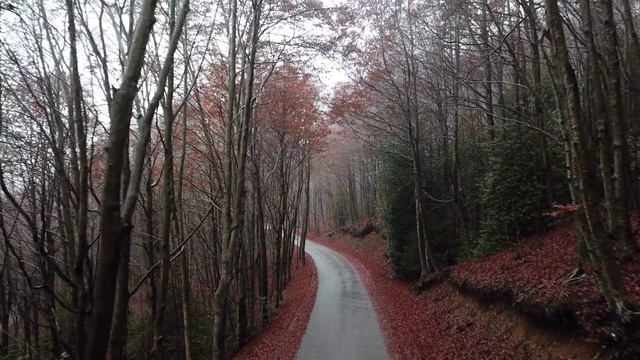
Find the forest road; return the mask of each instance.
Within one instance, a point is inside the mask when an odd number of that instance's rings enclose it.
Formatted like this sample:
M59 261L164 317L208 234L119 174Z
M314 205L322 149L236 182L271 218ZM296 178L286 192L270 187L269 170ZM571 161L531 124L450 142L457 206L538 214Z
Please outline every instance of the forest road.
M376 314L366 290L356 271L343 256L321 245L306 241L306 251L313 259L318 273L318 290L316 300L307 329L296 357L299 360L312 360L316 359L331 360L385 360L390 358L378 323Z

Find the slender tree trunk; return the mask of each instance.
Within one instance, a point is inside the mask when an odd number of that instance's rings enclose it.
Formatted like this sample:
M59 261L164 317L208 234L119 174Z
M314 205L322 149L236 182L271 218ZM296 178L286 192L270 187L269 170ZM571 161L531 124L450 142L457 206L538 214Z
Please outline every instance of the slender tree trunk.
M269 325L268 290L268 259L266 245L266 238L264 218L264 207L261 180L261 175L259 165L259 159L254 159L254 165L255 179L254 184L256 211L256 228L259 244L259 264L260 268L259 273L259 294L263 328Z
M358 211L357 197L356 193L355 176L354 169L350 166L348 166L348 177L347 181L348 187L348 196L349 200L350 212L351 216L350 217L351 223L356 224L360 219L360 215Z
M146 232L144 238L144 247L146 255L146 265L147 269L151 269L156 264L155 228L153 215L154 211L153 176L152 159L148 159L147 177L145 185L146 205L144 206L145 220L145 226ZM148 283L148 293L147 298L151 311L151 319L154 323L157 312L157 285L155 272L149 276Z
M307 153L305 161L305 167L306 169L304 179L304 205L302 225L302 229L300 237L299 253L299 257L302 261L303 268L306 264L306 256L305 252L306 238L308 229L309 221L310 195L310 183L311 161L311 154Z
M531 95L533 96L534 104L532 114L534 124L544 131L546 131L546 126L544 112L544 104L540 95L542 85L542 73L540 45L538 39L538 20L538 13L535 11L536 5L533 0L521 0L520 3L529 19L527 26L529 34L532 57L531 65L533 82ZM549 149L547 136L542 131L538 135L542 159L543 181L545 186L546 194L546 206L550 206L556 201L556 192L554 188L552 169L552 163L549 154Z
M579 95L579 88L574 70L571 64L564 34L562 18L558 7L557 0L545 0L547 22L550 30L554 51L555 62L561 75L566 96L571 139L579 173L579 181L576 185L580 195L588 234L584 239L592 261L596 268L595 273L600 282L602 291L612 312L616 314L621 321L628 321L630 317L630 302L617 265L612 254L611 247L604 243L605 235L605 226L599 211L599 200L597 192L597 174L592 162L593 154L587 136L587 129L584 123Z
M609 214L615 235L622 243L625 248L625 255L630 256L638 247L631 229L627 196L631 195L629 173L630 166L628 153L627 128L624 116L624 108L622 102L622 91L621 86L620 63L618 55L618 40L612 0L598 0L599 7L604 14L603 23L605 38L603 53L607 78L607 92L608 118L610 119L613 145L613 176L611 180L613 184L613 196L611 200L611 208L613 212Z
M233 273L233 267L236 257L235 250L238 246L237 242L238 236L238 225L233 216L234 212L235 198L233 193L235 180L241 174L234 174L234 148L236 112L235 104L237 97L236 84L237 48L238 4L237 0L231 0L228 17L229 21L228 28L228 50L227 99L225 142L224 189L222 248L220 279L214 297L213 355L213 360L222 360L225 356L225 336L226 308L228 291Z
M109 339L107 335L111 328L118 266L124 239L128 236L131 230L131 225L123 221L120 214L121 208L120 190L122 169L124 161L124 148L129 131L132 112L132 104L138 90L138 82L143 64L146 46L155 21L154 16L157 0L145 0L142 4L137 27L123 79L120 87L115 93L110 110L111 124L107 149L107 157L101 208L101 230L100 255L98 259L94 297L93 309L88 331L88 337L84 359L89 360L101 360L105 358Z
M622 0L623 10L623 16L625 29L629 37L628 49L626 60L626 66L628 73L629 87L629 91L627 95L627 107L628 111L627 115L631 117L637 117L640 109L636 100L640 93L640 43L634 21L634 17L631 5L629 0ZM634 196L631 202L631 208L636 210L638 206L638 188L633 185L632 191ZM634 185L632 180L630 184Z
M234 126L235 107L233 101L229 101L227 117L227 129L225 143L226 162L225 167L225 216L223 238L222 271L219 285L214 296L214 302L217 306L221 305L222 309L216 309L214 320L214 360L220 359L224 356L223 343L224 317L225 319L224 307L239 248L241 246L240 239L244 223L246 199L245 173L250 135L253 105L254 71L256 63L257 43L260 30L260 2L252 1L252 13L251 36L249 58L246 68L247 73L245 79L243 95L244 102L237 126ZM230 54L229 89L230 99L236 99L235 81L236 75L235 64L236 60L235 47L237 15L237 0L232 0L231 21L233 28L230 32ZM234 128L239 132L237 140L237 153L233 159ZM232 175L233 163L237 163L236 172Z
M158 360L166 359L164 343L166 334L165 323L165 316L169 302L168 295L170 276L170 253L172 216L175 208L174 187L173 128L175 114L173 110L174 80L173 66L168 73L164 104L164 132L163 139L164 159L162 176L163 184L163 208L162 225L160 237L161 249L160 287L158 294L158 305L154 325L154 343L151 352L151 357ZM169 30L172 35L175 30L175 16L176 4L175 0L171 0L169 6Z
M114 313L113 321L113 325L110 336L110 342L108 352L109 359L126 359L126 349L128 334L128 315L130 295L129 293L130 257L130 250L131 240L130 236L124 239L124 244L119 262ZM128 137L125 148L125 157L122 182L123 183L122 196L126 196L130 179L129 142Z
M10 241L5 227L4 218L4 209L1 199L0 201L0 229L2 234L3 254L4 261L0 268L0 327L2 331L0 334L0 357L4 357L8 354L9 346L10 315L12 308L12 297L10 287L11 267L9 253L9 249L6 244ZM0 118L2 115L1 108L0 110Z
M76 219L77 231L77 247L73 275L73 279L78 292L76 317L75 321L76 331L76 351L80 354L84 353L86 341L85 333L86 317L86 309L88 302L88 296L84 277L85 271L85 262L87 250L88 198L88 166L86 136L84 125L82 102L82 90L78 66L78 62L75 20L75 5L73 0L66 0L66 4L68 16L68 24L70 43L70 57L72 76L71 94L73 100L69 107L70 117L70 127L76 134L70 138L77 139L77 151L79 155L79 173L76 177L76 188L79 194Z
M32 307L30 298L29 300L24 300L24 303L22 311L23 323L23 337L24 335L23 344L23 353L27 359L31 360L34 356L33 355L32 328L31 326L33 321L32 316L31 309Z
M109 359L126 359L126 347L128 335L128 313L130 296L129 293L129 277L130 271L129 267L130 255L130 238L124 239L125 245L122 249L119 265L117 281L116 296L113 325L110 336Z
M185 351L185 360L194 360L193 348L192 329L191 292L191 287L189 265L189 246L185 244L185 248L180 258L180 266L183 325L183 332ZM184 107L182 114L182 143L178 174L176 194L177 194L176 221L175 227L178 231L178 237L182 242L185 238L185 222L183 196L183 190L185 163L187 148L188 105L188 101ZM185 69L184 94L188 97L189 91L187 79L189 79L189 74L188 69ZM183 49L186 56L188 50L186 36L185 37Z
M136 147L134 166L124 202L121 206L121 178L123 170L126 144L130 127L133 102L138 91L138 84L145 59L146 48L155 20L154 16L157 0L144 0L142 4L120 88L116 90L110 107L111 123L107 145L106 167L101 207L100 229L101 237L96 275L93 308L88 330L88 339L84 359L89 360L101 360L105 358L110 338L104 334L110 334L115 300L117 274L122 248L126 245L132 229L132 219L137 201L147 147L150 137L151 121L156 111L164 90L169 69L173 66L173 57L189 7L188 0L184 0L177 26L170 39L166 57L163 62L156 90L145 114L141 120L139 142Z
M466 238L466 229L467 217L466 206L463 194L460 172L460 156L459 152L460 132L460 68L461 64L460 55L460 20L456 14L455 35L456 39L455 44L455 67L454 90L454 118L453 151L452 177L451 181L453 202L455 209L456 223L456 230L458 238ZM417 89L416 92L415 96L417 96Z
M420 159L419 149L416 149L419 145L411 133L410 135L413 139L411 147L412 149L414 180L414 196L416 216L416 231L418 244L418 248L421 268L421 276L424 276L430 272L430 267L428 259L427 239L425 237L426 232L425 228L423 207L424 201L422 191L422 181Z
M598 60L598 52L595 41L593 31L593 19L591 11L591 6L589 0L581 0L581 12L584 36L587 40L588 78L587 76L588 85L585 90L590 94L592 114L597 117L598 150L604 193L604 203L608 213L608 231L610 236L615 236L615 227L613 220L619 217L619 208L615 203L614 196L615 188L613 170L613 155L611 151L611 142L610 127L607 120L607 114L606 99L602 87L602 74L600 71L600 64Z
M0 335L0 356L5 356L8 354L9 346L9 326L10 312L11 308L9 306L11 303L10 299L9 292L5 290L5 283L3 278L0 284L0 299L3 303L0 307L0 327L2 328L2 332ZM3 271L2 275L5 275L9 273L8 271Z
M313 214L314 226L314 233L317 235L321 234L320 233L320 225L318 221L319 205L319 198L317 189L314 188L313 194L314 202L314 210Z
M248 336L248 324L247 295L248 291L247 286L247 261L246 246L243 246L239 255L239 268L238 274L240 286L240 291L238 303L238 332L237 345L239 349L246 343Z
M486 117L489 130L489 138L492 142L495 139L493 99L493 86L492 62L490 58L492 51L489 42L488 23L487 13L488 9L482 9L483 19L481 28L484 53L486 57L485 68L485 85L484 83L485 91Z

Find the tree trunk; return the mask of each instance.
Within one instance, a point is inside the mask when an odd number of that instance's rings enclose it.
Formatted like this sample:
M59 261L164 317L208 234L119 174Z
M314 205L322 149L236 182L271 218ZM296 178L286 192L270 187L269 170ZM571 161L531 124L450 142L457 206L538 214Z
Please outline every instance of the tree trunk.
M117 281L115 305L113 321L113 325L110 336L110 342L108 350L108 359L126 359L126 349L128 334L128 315L130 295L129 291L130 259L130 253L131 237L125 239L119 263ZM122 181L123 185L122 192L122 197L126 196L131 173L129 157L129 143L130 139L128 137L125 148L125 157Z
M302 229L300 237L299 247L298 251L299 257L302 261L302 267L306 266L306 256L305 251L306 239L309 223L310 194L310 186L311 164L311 155L309 152L306 159L305 164L306 169L304 179L304 205L302 225Z
M248 312L247 295L248 291L247 286L247 261L246 246L242 246L242 250L239 255L239 269L238 273L240 286L239 285L240 291L238 303L238 335L237 342L238 348L241 348L246 342L248 338Z
M482 12L483 16L481 29L484 54L486 56L485 71L484 69L485 77L485 95L484 93L485 100L487 124L489 129L489 138L492 142L495 136L493 108L493 88L492 84L493 80L492 67L492 62L490 58L492 52L490 47L489 40L487 11L490 9L483 9Z
M133 102L138 90L138 83L145 58L146 47L155 21L154 16L157 0L144 0L141 6L138 22L131 44L124 75L119 89L115 91L110 110L111 123L106 151L106 164L101 209L100 227L101 239L97 264L93 309L88 330L88 339L85 354L85 360L101 360L105 358L110 337L104 335L110 333L115 300L116 284L119 263L123 246L127 246L127 241L132 229L132 219L137 201L147 147L150 137L150 125L164 90L169 69L173 66L173 57L188 10L188 0L184 0L176 29L170 40L166 57L162 66L157 87L149 106L140 123L140 138L136 148L134 165L123 206L120 199L121 181L125 154L124 149L129 134Z
M256 219L256 227L259 244L259 262L260 266L259 275L259 293L262 318L262 325L264 329L269 324L268 289L268 259L266 245L266 235L265 230L263 200L262 189L260 177L260 171L258 161L254 161L254 169L256 173L256 179L254 184L255 194L255 201L257 210Z
M185 360L193 360L194 356L193 351L192 327L191 294L191 287L189 265L189 250L186 244L180 259L180 266L183 325L183 332L185 351ZM186 98L182 114L182 144L177 181L176 198L176 207L175 226L178 231L178 237L182 242L185 238L185 219L183 205L183 190L185 163L187 148L188 105ZM185 68L184 94L188 97L189 89L187 79L189 79L189 70ZM188 49L186 35L183 48L186 57Z
M166 359L164 344L166 334L165 323L165 315L168 305L168 296L170 272L170 252L172 216L175 208L174 188L173 127L175 116L173 109L174 81L173 66L168 73L164 104L164 130L163 139L164 159L162 177L163 185L163 198L162 227L160 236L161 252L160 285L158 295L158 305L154 325L154 341L151 353L151 357L158 360ZM175 11L176 5L175 0L171 0L169 6L169 30L172 35L175 30Z
M245 87L243 92L244 104L237 128L239 132L235 160L237 167L235 175L227 172L233 170L233 149L232 145L234 133L234 110L233 101L230 101L227 125L227 137L225 141L227 159L225 174L225 183L227 187L225 193L225 224L224 229L222 270L220 284L214 296L214 304L221 304L225 301L233 272L234 263L240 245L240 238L244 223L246 199L245 172L251 129L252 111L254 100L253 96L254 84L254 71L256 64L257 43L260 30L260 13L259 2L253 1L252 6L251 38L250 43L249 60L246 67ZM216 350L220 344L223 328L224 314L217 311L214 321L214 359L219 359L224 353ZM229 83L235 81L235 49L230 48L235 46L235 25L233 25L232 39L229 43L231 55ZM237 0L232 0L232 25L237 23ZM229 99L235 99L235 84L229 87Z
M613 188L613 196L611 200L611 210L614 210L610 214L613 233L623 244L625 255L629 256L638 248L631 229L627 196L631 195L629 174L630 165L628 151L627 132L622 101L621 77L620 72L620 61L618 55L618 40L612 0L598 0L599 7L604 15L603 22L605 37L603 55L606 66L608 118L610 119L613 145L613 175L611 179Z
M156 264L156 251L155 240L154 221L153 217L154 209L152 177L153 171L151 158L147 161L148 167L148 173L145 186L145 191L146 205L144 205L145 223L146 232L144 236L144 247L146 255L146 265L147 269L151 269ZM154 323L157 311L157 286L155 272L149 276L148 283L149 285L148 290L147 301L149 304L151 312L151 319Z
M628 49L626 60L626 65L629 84L629 91L627 95L627 115L631 118L637 118L640 110L636 100L640 93L640 61L640 43L636 29L631 5L629 0L622 0L623 8L623 16L625 29L629 37ZM631 208L635 210L638 205L638 189L634 186L632 190L634 196L632 201Z
M5 229L4 218L4 209L0 201L0 228L3 238L2 242L3 246L3 255L4 261L0 269L0 329L2 330L0 334L0 357L4 357L8 354L9 340L9 336L10 314L12 306L12 298L9 284L11 273L10 271L9 250L6 244L9 240L8 235Z
M121 207L120 191L122 170L124 162L124 148L129 131L132 112L132 104L138 90L138 82L143 64L146 46L155 20L154 16L157 0L145 0L142 4L137 27L132 44L124 76L119 89L115 93L110 110L111 125L109 131L109 138L106 150L107 157L101 206L101 238L96 276L96 288L94 292L94 303L88 330L88 338L84 359L89 360L100 360L105 358L109 339L105 334L109 334L111 328L117 276L119 262L124 239L129 236L131 229L129 224L124 222L120 215Z
M131 240L129 236L124 242L120 258L118 270L115 307L114 314L113 325L110 336L109 359L126 359L126 347L128 335L128 313L130 296L129 291L129 280L130 242Z
M563 23L556 0L545 0L547 21L550 30L554 51L556 65L562 76L562 80L566 96L571 139L579 173L579 183L575 184L579 192L588 234L584 239L593 264L596 266L595 273L601 285L601 289L607 301L612 312L621 320L626 321L630 320L630 304L626 289L622 283L620 271L615 261L610 247L604 243L606 230L599 211L599 201L597 191L597 174L592 162L593 152L588 142L587 129L584 125L579 94L579 88L574 70L571 64L563 30Z
M75 307L79 310L75 313L76 339L76 350L79 354L83 354L86 343L86 308L88 304L88 296L84 277L85 273L85 261L88 249L87 238L88 212L88 166L86 136L84 125L82 102L82 90L78 66L78 62L75 20L75 5L73 0L66 0L70 46L70 61L72 75L71 92L72 102L69 106L69 115L70 128L75 135L71 139L77 139L77 151L79 156L79 174L75 178L75 186L79 195L77 206L76 222L77 228L77 246L73 274L73 278L77 294Z
M422 181L420 159L419 150L415 148L420 146L416 139L413 139L412 149L414 180L414 196L416 216L416 231L418 244L418 248L421 268L421 276L425 276L432 270L428 260L429 255L428 250L427 240L425 236L426 232L424 220L423 204L424 204L422 189ZM413 134L408 135L413 138Z

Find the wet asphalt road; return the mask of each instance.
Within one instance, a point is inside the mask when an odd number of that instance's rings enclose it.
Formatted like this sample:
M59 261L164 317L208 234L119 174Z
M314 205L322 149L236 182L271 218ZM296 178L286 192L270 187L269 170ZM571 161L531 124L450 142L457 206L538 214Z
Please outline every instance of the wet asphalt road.
M389 358L380 328L378 324L377 317L365 288L356 271L343 256L323 246L307 241L306 246L306 251L314 260L318 275L318 291L316 300L307 329L296 357L300 360L313 360L317 359L336 360L385 360Z

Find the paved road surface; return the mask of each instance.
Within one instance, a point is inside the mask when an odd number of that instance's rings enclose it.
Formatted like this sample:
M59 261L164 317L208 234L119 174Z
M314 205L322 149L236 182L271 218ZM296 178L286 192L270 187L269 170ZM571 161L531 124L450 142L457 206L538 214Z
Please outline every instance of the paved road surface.
M323 246L307 241L306 246L306 251L313 259L317 268L319 285L316 300L307 329L296 357L300 360L313 360L317 359L336 360L385 360L389 358L385 344L377 321L377 317L367 293L357 273L347 260L339 254Z

